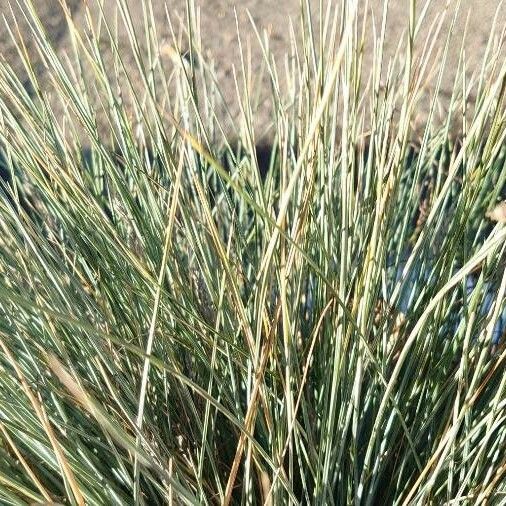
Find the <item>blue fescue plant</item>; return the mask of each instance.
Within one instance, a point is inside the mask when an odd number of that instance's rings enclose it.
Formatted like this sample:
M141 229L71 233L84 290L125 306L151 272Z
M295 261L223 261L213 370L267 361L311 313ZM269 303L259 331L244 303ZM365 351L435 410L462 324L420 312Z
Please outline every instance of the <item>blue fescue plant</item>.
M460 41L453 33L454 9L443 5L434 21L411 0L404 36L393 56L384 54L389 3L375 19L357 15L359 2L345 0L313 17L309 0L301 3L301 30L287 55L283 80L260 33L272 103L270 150L260 150L255 120L258 110L246 55L237 73L240 116L233 119L238 138L231 139L217 111L224 109L220 85L203 53L193 3L188 0L187 59L180 55L176 26L169 51L157 37L151 6L144 1L143 33L134 28L127 0L117 0L118 20L130 43L129 51L118 46L117 26L100 14L102 1L86 3L88 28L77 29L63 0L71 44L65 56L56 52L30 0L19 0L30 31L20 35L10 16L6 24L31 87L0 60L0 137L3 175L0 197L0 503L12 505L52 502L75 504L479 504L504 502L506 491L505 258L506 228L491 210L506 194L506 62L500 57L505 35L493 26L481 69L468 69L464 51L456 67L448 70L447 49ZM449 112L444 121L437 116L442 78L456 69L454 92L443 100ZM48 78L42 83L24 43L30 37ZM422 128L413 126L423 98L429 104ZM364 66L364 47L371 47L371 65ZM438 37L443 41L439 54L432 42ZM419 31L432 26L425 42Z

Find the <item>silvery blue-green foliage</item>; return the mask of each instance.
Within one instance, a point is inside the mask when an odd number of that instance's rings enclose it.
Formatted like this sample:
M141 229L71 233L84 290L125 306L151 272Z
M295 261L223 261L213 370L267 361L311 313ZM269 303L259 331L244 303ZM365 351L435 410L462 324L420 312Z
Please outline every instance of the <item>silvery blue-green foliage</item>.
M35 44L50 77L50 89L42 89L21 40L14 35L34 92L30 94L6 62L0 61L1 184L0 193L0 503L15 505L55 501L76 504L298 504L353 504L500 503L504 498L506 390L505 361L506 226L487 218L487 212L505 196L506 170L505 62L498 55L502 37L492 37L481 70L471 79L461 59L446 123L436 122L435 113L452 33L430 32L445 41L437 55L418 38L421 25L431 22L412 0L403 52L387 62L383 54L387 8L375 36L372 69L363 68L361 50L366 41L355 0L321 13L319 24L310 25L311 2L301 2L302 42L290 49L284 89L265 46L265 67L272 91L272 145L268 152L256 143L255 110L246 63L240 71L242 114L236 121L237 140L225 139L214 111L220 98L219 86L200 46L193 2L188 1L189 64L173 52L177 66L165 65L148 1L143 22L147 48L141 49L125 0L117 0L120 21L129 38L137 72L125 75L124 54L118 50L112 21L90 17L88 29L80 33L67 18L74 45L67 60L55 53L30 1L22 1ZM415 133L410 126L429 77L436 82L424 130ZM471 89L476 106L461 119ZM50 95L64 105L61 118L55 113ZM435 77L427 70L436 59Z
M403 280L403 270L405 263L398 263L395 278L390 269L390 285L392 292L397 282L403 282L403 287L401 291L397 308L401 314L406 315L417 304L417 296L421 295L427 284L435 282L434 266L431 261L428 266L424 266L416 264L408 277ZM462 289L457 289L457 295L458 301L452 309L452 319L455 323L455 332L459 326L466 326L464 305L475 292L480 302L478 316L483 320L490 315L494 304L497 299L499 286L490 282L481 281L478 286L479 278L472 274L466 278L465 287L465 295L462 294ZM492 345L496 346L501 343L501 339L506 332L506 307L504 307L493 325L492 338Z

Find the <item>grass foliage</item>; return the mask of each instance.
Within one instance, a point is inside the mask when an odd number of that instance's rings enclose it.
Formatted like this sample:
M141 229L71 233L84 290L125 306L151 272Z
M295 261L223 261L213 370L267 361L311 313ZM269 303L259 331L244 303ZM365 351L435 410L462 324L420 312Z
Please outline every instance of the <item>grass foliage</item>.
M302 27L284 61L276 67L261 33L272 114L267 136L274 140L267 159L258 153L256 80L246 55L235 76L241 113L233 125L239 140L233 144L216 112L224 103L211 63L203 57L195 7L189 0L184 31L190 53L184 58L174 49L171 63L163 58L149 1L144 2L143 30L135 32L126 0L118 0L118 22L132 43L128 55L118 49L115 22L89 14L87 30L76 30L67 10L72 46L66 55L56 54L30 0L21 0L34 43L51 84L43 88L11 16L7 23L30 81L30 92L4 59L0 63L0 127L3 178L0 195L0 503L16 505L53 501L75 504L287 504L474 504L504 500L506 492L506 389L504 333L506 227L485 215L506 193L506 63L500 58L503 35L494 26L481 69L467 69L464 50L457 68L447 69L447 48L462 41L452 32L454 9L442 7L434 20L412 0L403 37L394 56L384 54L388 8L365 18L356 16L357 2L321 3L321 17L313 19L309 1L301 3ZM453 94L443 100L451 112L440 121L440 80L450 70L456 75ZM429 105L422 130L413 126L423 100ZM374 54L372 66L363 65L365 43ZM136 62L136 75L126 72L126 57ZM176 25L170 47L179 48ZM101 2L85 7L99 13ZM54 112L55 96L64 113ZM434 40L444 40L438 53Z

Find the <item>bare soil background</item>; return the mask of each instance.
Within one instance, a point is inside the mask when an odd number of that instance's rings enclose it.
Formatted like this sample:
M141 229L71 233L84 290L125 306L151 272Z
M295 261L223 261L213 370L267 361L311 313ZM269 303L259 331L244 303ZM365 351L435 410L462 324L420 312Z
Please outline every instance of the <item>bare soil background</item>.
M263 58L262 52L251 24L248 13L260 31L265 30L268 35L270 48L278 65L282 69L284 59L290 47L291 25L296 38L300 38L300 0L244 0L240 1L224 0L198 0L196 3L200 20L202 42L206 58L214 63L216 74L228 108L235 119L240 112L232 69L240 67L238 32L244 47L251 51L253 77L261 70ZM462 39L467 26L464 46L468 76L479 70L495 16L499 30L504 29L506 24L506 4L496 13L499 4L498 0L463 0L461 10L456 22L454 37L450 49L449 61L440 94L441 102L438 113L443 120L446 106L452 91ZM58 0L35 0L34 4L53 44L61 55L69 49L70 40L64 16ZM163 44L171 38L166 16L168 12L176 28L180 27L179 18L184 24L186 7L186 0L153 0L154 17L157 21L158 38ZM408 0L391 0L386 45L386 55L393 54L403 32L408 27L409 5ZM19 22L19 31L32 57L41 89L50 88L46 73L31 39L29 24L16 6L14 10ZM26 88L31 87L14 45L7 30L3 28L0 32L0 55L10 63L17 74L21 76ZM269 99L268 80L264 79L259 85L264 93L264 99L255 118L257 131L268 138L271 134L268 127L271 110L271 104ZM85 4L93 6L95 1L67 0L75 25L84 29L86 25ZM119 46L126 56L126 64L132 68L126 72L134 79L137 73L125 30L119 29ZM140 0L130 0L129 8L142 41L143 29L142 23L143 15ZM16 32L18 27L13 23L8 0L0 0L0 11L9 27ZM369 5L379 31L383 0L370 0ZM108 20L114 22L116 11L116 0L105 0L104 11ZM436 0L430 8L427 19L431 21L446 3L442 0ZM456 2L450 2L450 8L441 32L444 37L450 24ZM430 29L429 23L425 23L417 43L420 50ZM414 121L423 124L429 99L421 107ZM311 4L314 15L313 22L317 27L319 0L313 0ZM364 69L370 67L371 47L366 49ZM435 83L435 79L426 83L428 99ZM230 135L234 135L234 125L229 121L227 128ZM54 101L54 107L56 111L65 106ZM422 10L426 1L419 1L418 11ZM364 10L365 0L362 4L360 17ZM444 39L435 42L441 47Z

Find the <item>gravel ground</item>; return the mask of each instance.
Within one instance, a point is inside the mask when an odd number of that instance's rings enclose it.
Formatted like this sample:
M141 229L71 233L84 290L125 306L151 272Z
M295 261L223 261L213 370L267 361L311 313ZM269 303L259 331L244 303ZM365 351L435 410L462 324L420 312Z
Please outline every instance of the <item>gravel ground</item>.
M235 13L244 47L251 41L250 46L253 75L257 75L262 65L262 54L247 14L248 10L256 25L269 33L270 47L277 62L282 63L290 43L290 19L298 34L299 0L279 0L275 2L263 0L201 0L196 2L199 10L202 41L206 57L214 62L218 79L227 104L235 118L239 113L232 68L240 66ZM455 28L455 41L450 48L450 62L442 85L440 116L444 119L446 102L450 97L457 66L461 40L467 23L467 35L465 45L468 75L479 68L498 4L498 0L464 0ZM51 40L60 53L65 52L71 42L58 0L35 0L40 17ZM391 0L386 44L387 54L392 54L401 34L408 24L408 1ZM20 75L26 75L7 30L1 29L0 34L0 52ZM163 0L153 0L153 8L160 40L168 40L170 36ZM94 1L67 0L77 26L85 27L85 4L94 5ZM270 102L266 98L255 117L257 132L268 132L267 125L270 112ZM49 83L43 67L38 61L30 35L25 35L24 39L35 62L34 67L40 79L42 89ZM167 9L176 26L179 15L184 19L186 0L167 0ZM142 9L140 0L130 0L129 5L138 30L142 28ZM382 0L371 0L369 4L378 25L381 18ZM14 27L10 13L9 0L0 0L0 11L6 18L10 27ZM104 11L108 19L114 20L115 0L105 0ZM422 126L427 108L428 98L419 108L415 123ZM119 32L119 46L128 52L129 44L124 30ZM498 15L498 26L503 29L506 18L506 5L503 5ZM28 22L19 17L19 29L21 34L29 34ZM444 2L437 0L429 10L429 17L440 9ZM134 58L126 58L127 67L132 66L131 76L135 79L136 72ZM365 69L371 66L370 48L366 48ZM435 82L428 82L427 87L427 98ZM423 37L428 33L429 27L426 23L421 33ZM318 10L319 0L313 0L314 12ZM267 80L257 88L268 90ZM445 22L445 27L450 24L451 12ZM63 106L55 102L54 106L57 111ZM229 132L234 135L233 127L229 124ZM361 1L361 12L366 1ZM420 9L426 3L420 0ZM442 45L442 38L435 43ZM318 21L315 15L314 22Z

